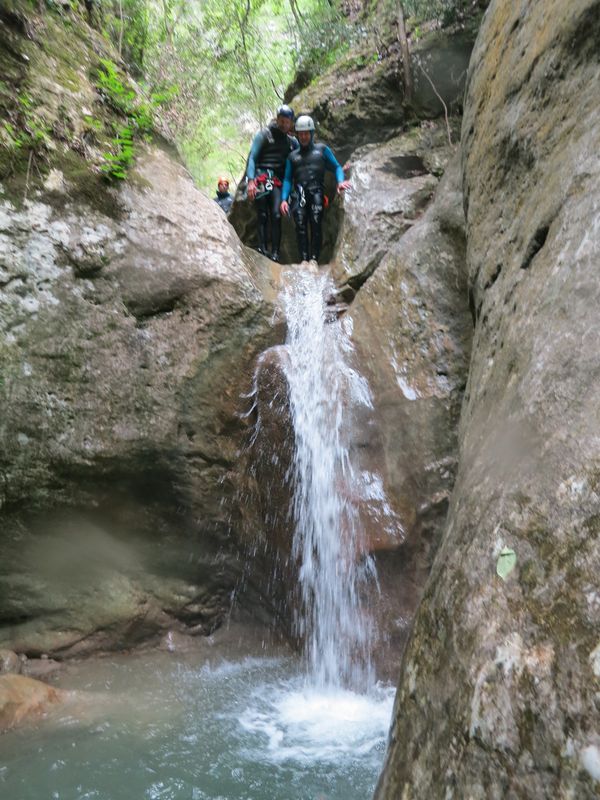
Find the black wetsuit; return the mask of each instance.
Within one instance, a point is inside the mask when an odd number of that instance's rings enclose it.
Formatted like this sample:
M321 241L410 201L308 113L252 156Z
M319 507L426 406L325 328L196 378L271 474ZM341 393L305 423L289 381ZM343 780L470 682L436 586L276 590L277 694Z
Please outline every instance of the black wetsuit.
M254 137L248 161L247 174L248 179L258 179L257 184L258 192L256 198L256 203L258 218L258 244L260 252L267 253L269 217L271 222L271 236L272 254L275 258L279 253L281 237L281 216L280 209L282 184L287 156L299 145L294 136L280 132L277 123L273 122ZM261 191L264 185L270 186L270 191Z
M223 210L227 215L230 210L233 203L233 199L232 195L228 192L224 193L217 191L216 195L213 199Z
M289 155L287 160L282 193L282 200L288 200L293 184L295 195L292 204L292 212L295 222L300 260L319 259L322 241L322 222L324 207L324 179L326 170L334 172L338 183L344 181L344 172L329 147L321 143L312 142L306 147L302 147ZM310 226L310 244L308 233Z

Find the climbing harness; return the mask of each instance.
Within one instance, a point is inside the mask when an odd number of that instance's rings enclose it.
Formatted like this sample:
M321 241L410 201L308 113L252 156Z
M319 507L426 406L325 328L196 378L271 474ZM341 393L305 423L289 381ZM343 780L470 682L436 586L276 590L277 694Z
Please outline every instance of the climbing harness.
M303 209L306 205L306 194L302 185L297 185L291 193L290 199L292 205ZM325 193L323 196L323 208L326 209L329 207L330 203L329 197Z
M263 197L272 192L274 187L280 188L282 185L282 181L274 175L273 170L269 169L255 177L257 191L256 198Z
M303 185L298 185L295 190L296 196L296 202L299 208L304 208L306 204L306 197Z

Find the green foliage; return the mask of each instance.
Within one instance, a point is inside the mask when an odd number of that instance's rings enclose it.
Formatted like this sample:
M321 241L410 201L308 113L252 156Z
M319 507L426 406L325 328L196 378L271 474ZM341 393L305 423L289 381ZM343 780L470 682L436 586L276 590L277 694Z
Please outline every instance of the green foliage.
M96 84L99 91L112 106L114 110L126 115L133 113L136 96L136 92L131 88L125 85L114 62L108 59L101 59L101 66L98 70Z
M130 167L129 146L122 142L122 128L131 129L134 151L137 139L155 127L176 140L197 180L212 190L217 175L226 171L231 179L242 173L252 135L270 119L299 70L305 84L348 51L356 29L341 12L339 0L96 0L93 6L83 0L72 0L70 9L62 0L44 0L43 5L52 10L54 22L75 28L88 19L111 44L119 55L103 59L93 79L108 113L86 117L84 132L97 142L107 141L102 134L114 114L120 119L104 155L103 172L109 177L120 180ZM39 0L31 0L33 8L40 8ZM137 85L125 75L134 75Z
M113 151L104 153L103 156L104 162L101 168L103 173L110 179L117 180L123 180L127 178L127 173L133 162L134 158L134 129L130 126L123 126L112 141Z
M10 121L4 119L0 125L0 147L9 155L9 161L13 161L18 158L21 153L28 154L32 152L38 155L44 153L50 143L51 133L50 127L36 111L31 97L26 94L22 94L17 97L17 107Z
M126 78L122 76L116 64L108 59L102 59L97 74L96 86L101 95L114 111L126 118L126 124L118 127L116 135L111 141L111 151L103 153L102 173L108 178L114 180L125 180L134 160L134 139L147 134L153 129L155 110L163 100L163 95L155 94L148 100L139 95ZM101 121L86 117L86 121L90 120L92 129L99 131L102 126Z
M438 20L442 27L446 27L462 19L469 11L473 5L472 0L403 0L404 9L406 14L413 17L418 21L433 20Z
M88 115L84 115L83 120L84 120L85 128L86 132L92 132L98 134L103 130L103 125L102 121L92 116Z
M271 118L298 69L313 77L348 48L351 26L330 0L119 0L106 0L103 4L103 28L149 96L152 111L160 101L159 121L164 132L176 140L190 168L201 184L212 189L217 175L225 171L232 177L242 172L252 135ZM118 72L104 66L101 90L109 103L127 116L127 86Z
M11 123L7 121L2 121L0 128L0 146L1 146L10 151L15 151L20 149L23 145L22 136L21 132L17 131Z
M295 57L293 61L294 69L315 76L334 63L348 51L356 35L356 31L334 5L316 3L307 13L302 24L295 29L290 29L290 34L295 43Z

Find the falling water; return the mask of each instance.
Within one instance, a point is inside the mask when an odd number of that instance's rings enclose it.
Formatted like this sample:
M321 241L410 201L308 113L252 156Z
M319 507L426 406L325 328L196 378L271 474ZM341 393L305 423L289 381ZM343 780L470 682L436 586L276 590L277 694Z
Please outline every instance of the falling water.
M367 381L351 367L350 320L337 319L326 302L336 288L329 276L296 272L290 278L283 296L288 327L286 373L295 439L293 520L295 524L293 554L299 569L301 599L295 620L296 632L305 642L311 682L322 687L344 686L365 691L372 680L370 662L370 624L361 598L367 581L376 579L373 561L366 553L354 499L359 473L353 466L350 439L353 411L361 406L372 407Z
M382 529L390 516L379 475L359 469L352 444L359 410L367 413L372 404L367 383L352 367L350 319L337 320L325 303L334 288L330 278L293 272L284 296L289 332L284 363L295 442L292 476L295 488L293 555L299 570L301 599L296 620L297 632L306 640L309 677L285 648L264 652L259 629L250 631L246 622L216 631L213 643L199 642L189 654L168 651L75 663L64 676L64 688L83 688L66 707L58 706L40 728L4 734L0 784L2 797L51 797L62 800L78 797L131 797L212 800L218 798L280 800L355 800L372 796L381 764L393 703L394 688L374 682L369 662L371 626L363 598L369 581L376 585L376 575L363 538L357 510L370 504Z

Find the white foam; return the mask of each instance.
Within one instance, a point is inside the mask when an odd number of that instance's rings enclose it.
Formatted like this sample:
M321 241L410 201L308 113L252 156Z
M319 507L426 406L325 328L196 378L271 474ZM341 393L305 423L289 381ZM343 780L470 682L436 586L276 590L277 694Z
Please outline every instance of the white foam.
M346 759L352 760L376 752L378 759L384 747L391 718L394 692L392 688L377 686L371 693L363 695L341 689L326 691L290 685L273 692L272 687L260 690L252 697L250 705L239 719L241 727L257 736L255 757L266 758L276 763L288 761L321 763Z

